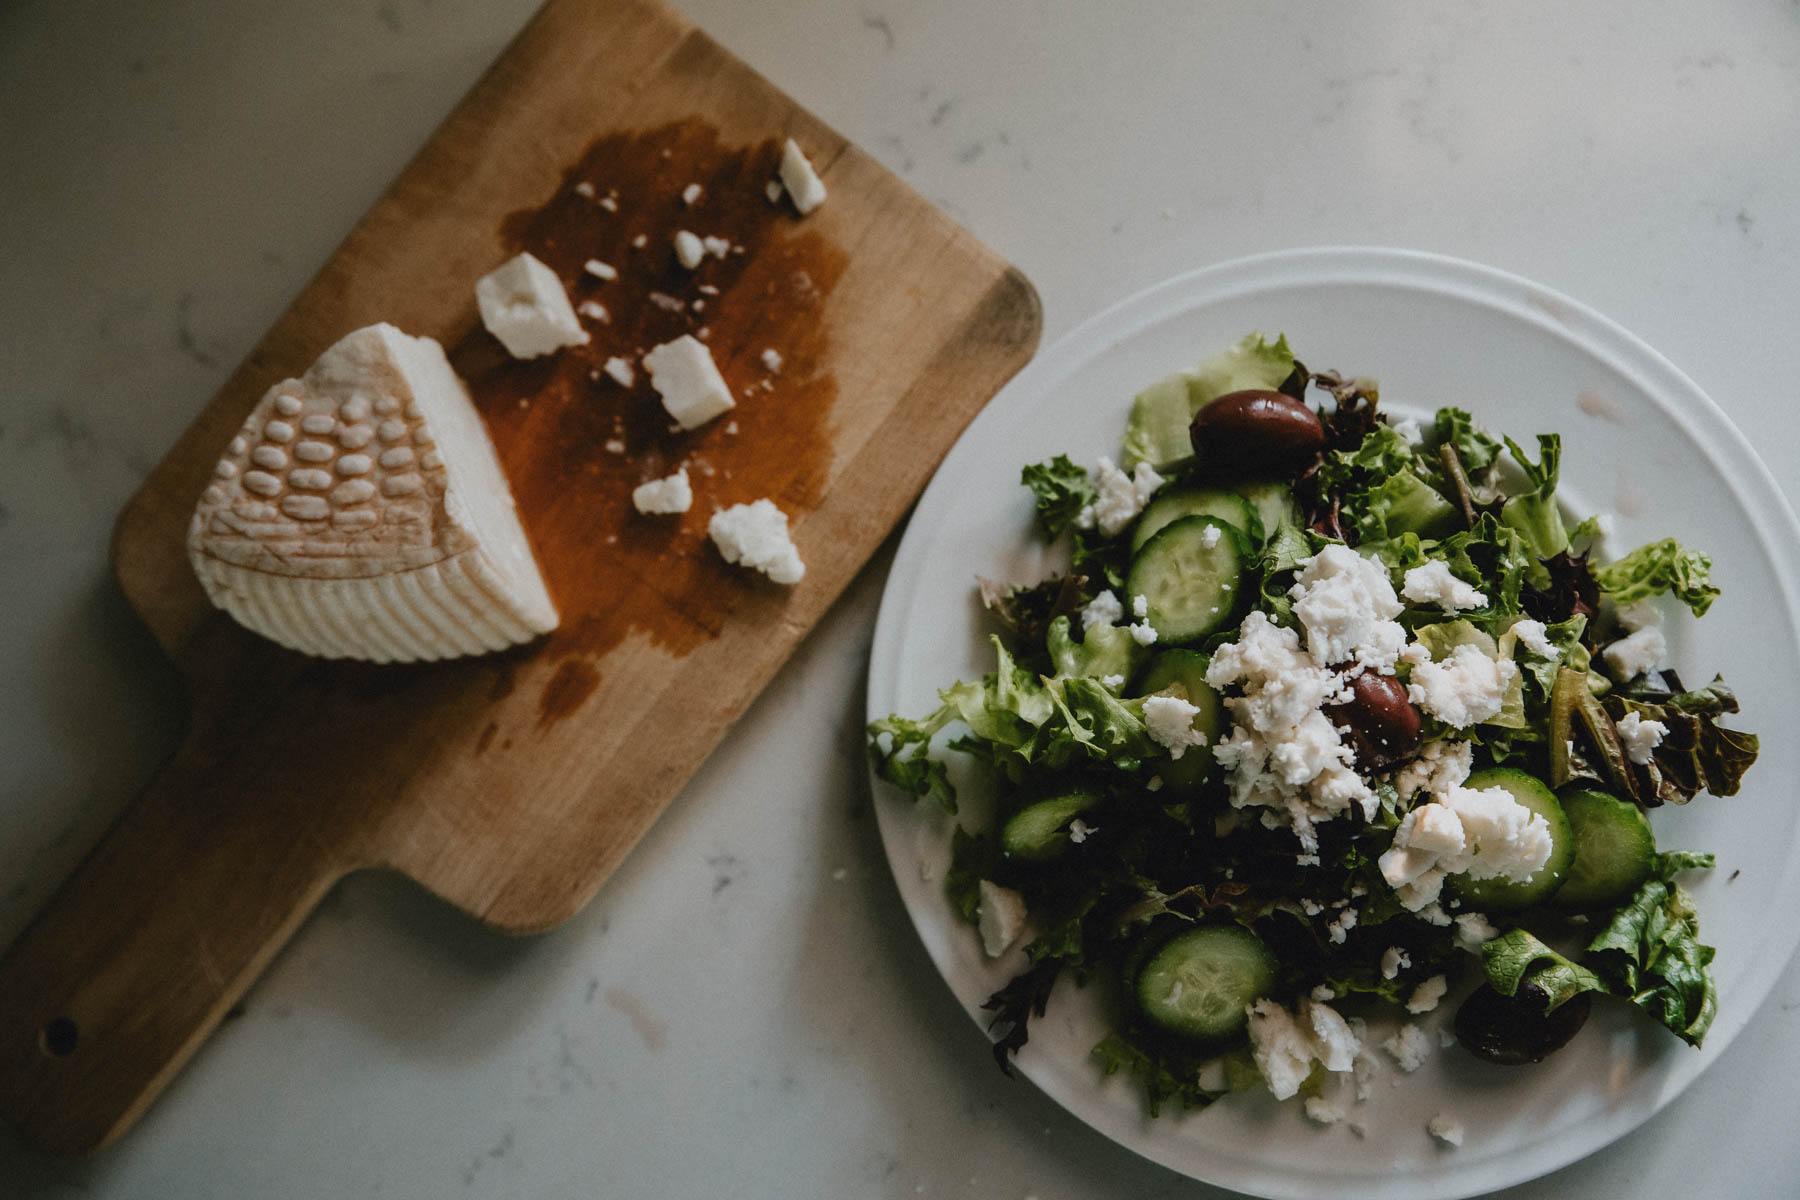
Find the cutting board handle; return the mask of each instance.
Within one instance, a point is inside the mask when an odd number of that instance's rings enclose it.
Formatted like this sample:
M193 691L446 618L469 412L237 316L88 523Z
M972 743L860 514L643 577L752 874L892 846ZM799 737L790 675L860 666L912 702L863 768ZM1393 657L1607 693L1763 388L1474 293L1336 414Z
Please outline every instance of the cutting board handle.
M149 1104L346 869L333 850L288 821L294 836L271 836L268 806L287 807L284 796L247 793L242 763L191 738L122 816L0 961L0 1114L36 1146L57 1154L83 1154L102 1148Z

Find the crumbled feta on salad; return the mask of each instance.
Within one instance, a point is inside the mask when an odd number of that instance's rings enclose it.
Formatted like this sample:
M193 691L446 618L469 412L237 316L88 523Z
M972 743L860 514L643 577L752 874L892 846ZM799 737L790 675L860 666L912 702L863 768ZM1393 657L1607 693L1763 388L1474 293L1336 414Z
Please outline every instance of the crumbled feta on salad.
M991 674L944 690L937 712L872 722L870 747L880 777L957 811L945 744L987 762L998 785L994 826L958 832L947 897L989 937L996 887L1016 893L1036 935L1026 973L991 999L1002 1054L1021 1046L1059 971L1107 976L1132 999L1094 1053L1103 1070L1137 1079L1151 1105L1204 1106L1225 1096L1232 1063L1287 1100L1317 1073L1354 1073L1357 1104L1369 1100L1376 1045L1410 1074L1451 1026L1443 1001L1466 990L1504 1008L1574 991L1634 1005L1692 1045L1703 1039L1717 999L1682 872L1712 866L1711 856L1657 849L1642 812L1705 791L1730 795L1756 756L1756 738L1724 724L1738 703L1721 679L1696 690L1660 668L1669 648L1654 600L1666 596L1702 617L1716 595L1705 556L1666 538L1606 562L1591 556L1601 522L1570 523L1556 496L1562 442L1541 434L1536 456L1447 407L1430 420L1391 424L1370 382L1306 370L1284 341L1256 336L1136 396L1120 451L1087 470L1065 455L1024 468L1042 532L1068 548L1068 568L1038 582L982 592L998 623ZM1581 913L1593 939L1585 950L1540 942L1534 915ZM1510 1053L1507 1030L1465 1031L1468 1050L1491 1058ZM1309 1090L1301 1107L1321 1125L1347 1119L1339 1102ZM1444 1145L1461 1143L1461 1125L1440 1115L1430 1131ZM1673 954L1684 969L1659 975L1650 958Z

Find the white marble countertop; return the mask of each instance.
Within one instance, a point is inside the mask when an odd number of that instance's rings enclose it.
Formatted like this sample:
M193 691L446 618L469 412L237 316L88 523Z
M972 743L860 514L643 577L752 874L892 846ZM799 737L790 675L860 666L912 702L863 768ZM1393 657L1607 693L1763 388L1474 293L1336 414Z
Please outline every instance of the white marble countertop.
M27 1197L861 1196L1078 1197L1210 1194L1108 1142L989 1065L983 1040L934 973L899 904L869 813L861 752L861 688L886 554L871 565L585 913L549 935L519 942L491 934L392 879L356 878L334 893L147 1117L115 1147L89 1162L51 1162L0 1133L0 1195ZM1800 375L1800 6L1777 2L1430 5L966 3L955 0L695 0L686 7L706 29L1026 270L1045 299L1048 341L1105 303L1184 268L1282 246L1363 242L1434 249L1516 271L1592 304L1664 351L1749 432L1790 498L1800 493L1800 435L1790 396ZM105 552L111 518L177 433L531 11L531 0L394 0L131 4L60 0L0 12L0 569L0 938L11 939L177 738L178 685L108 579ZM1790 966L1766 1004L1708 1075L1637 1133L1517 1194L1567 1197L1792 1196L1800 1176L1800 970Z

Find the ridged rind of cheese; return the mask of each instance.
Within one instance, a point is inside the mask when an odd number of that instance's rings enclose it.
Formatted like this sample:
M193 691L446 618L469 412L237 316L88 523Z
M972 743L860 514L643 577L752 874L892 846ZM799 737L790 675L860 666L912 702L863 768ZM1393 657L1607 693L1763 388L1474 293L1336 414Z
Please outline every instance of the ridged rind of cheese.
M314 656L390 662L431 660L496 651L555 629L557 616L515 512L512 498L484 426L437 342L382 324L355 331L327 350L302 378L286 380L269 390L227 449L189 524L189 557L209 599L243 625L291 649Z

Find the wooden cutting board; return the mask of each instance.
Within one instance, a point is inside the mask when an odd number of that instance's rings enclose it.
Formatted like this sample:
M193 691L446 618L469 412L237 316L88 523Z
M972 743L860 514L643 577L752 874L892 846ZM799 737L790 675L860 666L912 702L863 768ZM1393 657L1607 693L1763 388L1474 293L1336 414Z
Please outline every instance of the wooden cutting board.
M1034 350L1041 318L1030 283L894 177L656 0L551 0L465 98L154 471L118 521L113 558L124 591L187 677L193 725L184 745L0 961L0 1114L45 1149L77 1154L103 1146L140 1114L337 880L360 868L397 870L488 924L521 934L550 928L582 908L901 517L963 426ZM450 663L387 667L306 660L248 633L209 607L185 559L185 526L218 456L258 397L351 329L382 319L442 341L488 422L563 621L556 634L505 654ZM611 319L589 322L593 344L528 364L510 360L476 321L474 279L523 248L533 251ZM740 402L735 412L692 433L676 434L643 377L629 390L596 373L605 359L701 331ZM789 513L808 574L790 589L724 563L705 538L711 510L767 495ZM829 187L829 201L806 218L764 194L788 135L804 146ZM696 506L681 518L636 515L629 489L687 462ZM670 239L677 228L727 238L733 249L689 273L674 263ZM617 266L613 283L583 275L589 257Z

